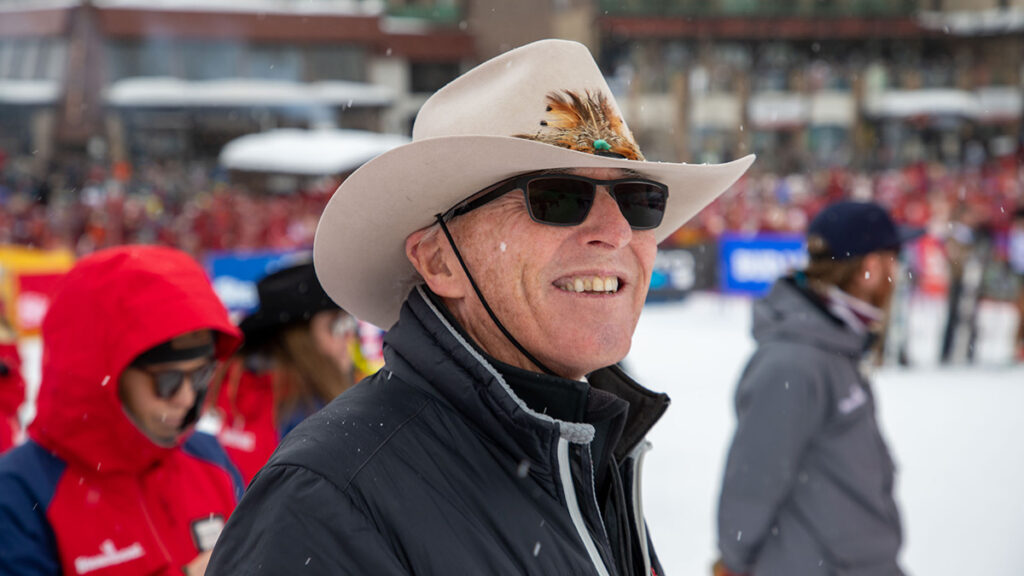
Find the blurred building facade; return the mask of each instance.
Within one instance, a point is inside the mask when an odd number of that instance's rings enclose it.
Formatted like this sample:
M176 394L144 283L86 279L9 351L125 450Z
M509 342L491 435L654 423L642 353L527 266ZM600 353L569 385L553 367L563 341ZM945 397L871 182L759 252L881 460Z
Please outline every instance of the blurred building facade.
M617 91L624 94L630 123L648 154L659 159L717 162L753 152L759 155L758 168L784 174L840 166L864 170L896 168L920 162L938 162L954 168L970 167L1018 151L1021 141L1022 83L1024 79L1024 0L712 0L598 0L596 18L602 61Z
M647 156L660 161L718 162L757 152L757 169L784 174L839 166L873 171L935 161L959 169L1018 152L1021 146L1024 73L1024 0L395 0L0 0L0 156L29 155L37 174L70 150L113 165L171 158L184 161L214 157L228 139L273 128L331 126L408 134L416 111L428 95L473 64L540 37L578 39L595 51Z
M10 157L30 155L34 174L42 177L53 162L76 156L115 166L167 159L184 162L215 158L224 143L238 136L280 127L338 127L405 134L424 99L471 63L475 56L471 37L460 29L455 5L441 3L425 8L412 3L395 2L393 6L370 0L139 0L0 0L0 151Z

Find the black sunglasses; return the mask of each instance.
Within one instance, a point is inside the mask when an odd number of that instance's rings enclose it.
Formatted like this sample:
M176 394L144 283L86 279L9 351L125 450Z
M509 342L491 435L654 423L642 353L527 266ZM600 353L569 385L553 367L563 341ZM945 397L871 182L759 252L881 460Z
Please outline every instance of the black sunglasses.
M625 219L634 230L649 230L660 226L667 205L668 187L662 183L638 177L631 177L609 180L602 180L567 174L532 173L514 177L498 184L487 193L485 189L449 210L441 217L446 221L480 207L513 190L520 189L524 191L529 215L535 222L556 226L575 226L584 222L594 203L597 186L607 186Z
M174 397L180 390L187 376L194 391L198 394L205 392L208 387L216 368L216 363L209 362L191 371L184 371L172 369L151 370L145 367L138 367L152 377L156 395L161 399L166 400Z

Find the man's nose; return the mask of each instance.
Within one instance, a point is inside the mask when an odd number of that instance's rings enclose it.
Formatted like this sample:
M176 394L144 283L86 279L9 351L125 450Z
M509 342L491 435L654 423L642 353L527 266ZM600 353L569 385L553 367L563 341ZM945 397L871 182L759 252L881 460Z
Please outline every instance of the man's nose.
M632 238L632 229L622 213L617 203L606 186L600 186L595 195L594 203L583 225L587 234L587 242L605 244L617 248L625 247Z

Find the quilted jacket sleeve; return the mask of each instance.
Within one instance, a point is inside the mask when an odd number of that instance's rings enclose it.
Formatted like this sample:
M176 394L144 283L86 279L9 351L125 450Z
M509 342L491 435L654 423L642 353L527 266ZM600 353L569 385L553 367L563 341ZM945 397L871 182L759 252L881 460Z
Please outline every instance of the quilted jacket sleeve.
M348 494L318 474L304 467L278 464L264 469L255 477L217 542L206 576L224 576L240 574L283 575L354 575L407 576L407 572L387 541L370 521L353 503Z

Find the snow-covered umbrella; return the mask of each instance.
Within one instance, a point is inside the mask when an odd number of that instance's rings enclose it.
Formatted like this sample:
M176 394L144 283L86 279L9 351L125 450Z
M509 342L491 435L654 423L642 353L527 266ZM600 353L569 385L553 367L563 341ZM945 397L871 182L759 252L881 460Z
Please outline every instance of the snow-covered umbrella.
M333 129L304 130L300 129L276 129L270 131L242 136L226 144L220 153L219 162L224 167L233 170L313 176L342 174L350 172L377 155L409 141L407 136L355 130Z

